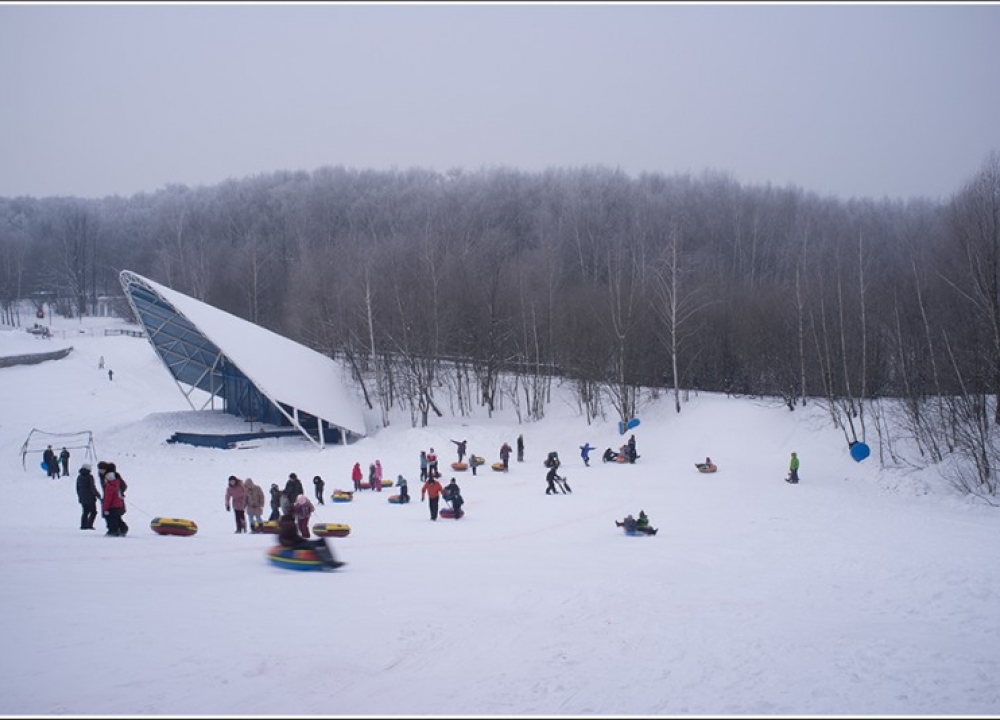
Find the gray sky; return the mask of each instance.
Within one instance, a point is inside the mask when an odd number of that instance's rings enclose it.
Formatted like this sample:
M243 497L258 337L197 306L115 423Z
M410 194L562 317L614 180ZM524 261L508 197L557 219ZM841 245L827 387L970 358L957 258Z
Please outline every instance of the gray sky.
M175 183L197 186L281 170L313 170L326 164L373 169L510 167L535 172L551 167L608 166L630 174L724 171L740 182L793 185L825 195L904 198L949 196L976 172L991 150L1000 150L1000 5L862 5L484 4L10 5L0 5L0 196L131 195Z

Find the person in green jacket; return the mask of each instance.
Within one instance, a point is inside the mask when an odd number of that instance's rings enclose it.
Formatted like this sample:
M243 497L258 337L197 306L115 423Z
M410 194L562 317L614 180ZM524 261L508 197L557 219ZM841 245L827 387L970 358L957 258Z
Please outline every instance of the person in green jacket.
M639 532L651 535L655 535L659 529L650 527L649 519L643 510L640 510L639 516L636 522L636 530Z
M799 459L796 452L792 452L790 462L790 471L788 479L788 483L797 484L799 481L798 472L800 464Z

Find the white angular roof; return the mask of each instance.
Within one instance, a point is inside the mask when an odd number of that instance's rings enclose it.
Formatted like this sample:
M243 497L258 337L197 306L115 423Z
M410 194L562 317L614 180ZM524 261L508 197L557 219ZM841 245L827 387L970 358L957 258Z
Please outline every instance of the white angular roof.
M344 384L344 365L329 357L271 331L129 271L121 272L121 280L131 303L135 306L129 286L133 284L144 286L170 306L234 364L258 390L275 404L280 403L302 411L359 436L366 436L365 420L356 394Z

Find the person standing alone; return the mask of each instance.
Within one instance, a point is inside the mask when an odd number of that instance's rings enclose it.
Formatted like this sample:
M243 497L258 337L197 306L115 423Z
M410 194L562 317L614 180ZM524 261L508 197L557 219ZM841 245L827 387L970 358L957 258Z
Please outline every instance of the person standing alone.
M69 465L70 453L66 447L63 447L59 456L59 460L62 468L62 476L70 476Z
M787 481L792 484L798 484L799 481L798 472L800 464L799 459L796 452L792 452L791 455L789 469L790 470Z

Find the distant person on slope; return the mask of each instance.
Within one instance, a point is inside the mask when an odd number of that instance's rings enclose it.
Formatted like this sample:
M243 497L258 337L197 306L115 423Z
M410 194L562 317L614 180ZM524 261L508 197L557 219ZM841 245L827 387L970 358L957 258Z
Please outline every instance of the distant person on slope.
M787 481L792 484L798 484L799 480L798 472L800 464L799 459L796 452L792 452L791 455L789 469L790 470Z

